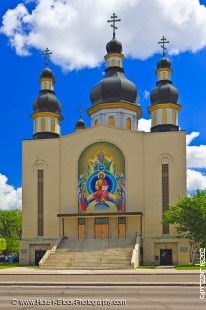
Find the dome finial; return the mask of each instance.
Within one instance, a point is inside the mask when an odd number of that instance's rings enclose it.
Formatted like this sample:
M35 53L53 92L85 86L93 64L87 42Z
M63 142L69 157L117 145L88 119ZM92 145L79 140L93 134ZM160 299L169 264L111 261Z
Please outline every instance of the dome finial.
M86 128L84 120L82 118L82 114L84 109L82 105L80 104L78 108L78 110L80 114L80 118L76 123L75 127L77 131L81 130Z
M163 50L163 59L165 56L165 52L167 48L166 49L165 44L168 44L170 42L168 41L167 40L164 36L163 34L163 38L162 36L160 43L159 41L158 44L163 44L161 46Z
M78 108L78 112L80 113L80 119L82 119L82 115L84 108L81 104L80 104Z
M46 67L48 67L48 63L50 58L50 56L52 53L47 47L44 52L43 51L42 56L43 54L46 61Z
M111 20L106 21L109 23L112 23L111 26L113 29L113 40L115 37L115 29L118 29L115 25L116 22L120 22L121 20L122 19L117 19L117 14L116 16L114 12L112 16L111 15Z

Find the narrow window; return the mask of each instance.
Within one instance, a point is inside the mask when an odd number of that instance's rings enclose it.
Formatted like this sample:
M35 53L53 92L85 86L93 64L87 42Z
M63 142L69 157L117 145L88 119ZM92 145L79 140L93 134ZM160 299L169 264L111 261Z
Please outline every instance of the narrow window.
M127 129L131 129L131 120L132 119L128 118L126 120L126 127Z
M157 124L157 111L154 111L153 116L153 126L156 126Z
M174 109L172 112L172 121L173 125L176 125L176 112Z
M54 133L55 133L55 120L53 118L51 121L51 132Z
M113 116L110 116L108 120L108 125L113 126L115 126L115 120Z
M38 177L37 183L38 189L37 187L38 195L38 236L43 236L44 230L43 224L44 220L43 216L44 202L44 173L43 169L39 169L38 172L37 179Z
M97 118L95 121L95 126L98 126L99 124L99 122Z
M168 210L169 200L169 165L167 164L162 164L162 212L164 217L164 213ZM163 224L163 234L169 234L169 225L167 224Z
M45 118L41 118L41 132L45 132Z

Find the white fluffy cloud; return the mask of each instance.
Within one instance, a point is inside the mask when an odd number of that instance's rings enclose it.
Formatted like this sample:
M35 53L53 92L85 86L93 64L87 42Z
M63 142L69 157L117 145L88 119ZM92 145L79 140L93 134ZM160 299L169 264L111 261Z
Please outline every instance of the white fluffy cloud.
M189 145L195 138L199 136L200 133L198 132L192 132L191 134L187 135L186 139L187 143L187 167L189 168L206 169L206 145L192 146Z
M192 146L189 145L192 141L200 135L200 133L198 132L191 132L193 133L188 134L186 138L187 144L187 168L188 166L187 173L187 190L189 191L193 191L199 189L206 189L206 177L204 173L204 172L206 168L206 145ZM189 169L192 168L194 169Z
M147 119L149 120L142 118L138 121L138 130L141 131L150 132L151 126L151 119Z
M198 0L172 0L168 1L162 0L109 0L111 1L99 0L33 0L35 7L32 11L29 8L29 4L32 0L27 1L23 1L13 9L8 10L3 16L2 23L1 32L8 36L10 43L16 50L17 54L22 55L27 55L32 47L43 50L47 47L53 51L52 61L61 66L65 70L78 69L86 67L94 67L99 65L103 59L103 52L105 45L112 37L112 29L106 22L115 11L121 20L118 26L117 37L122 41L125 54L135 58L146 59L161 49L157 43L163 35L162 31L164 28L164 35L170 40L169 53L171 54L183 51L196 51L206 46L206 8L200 4Z
M20 188L15 189L15 188L7 183L8 182L8 178L4 175L0 174L0 210L6 210L10 209L21 208L22 206L22 189Z
M187 169L187 190L189 191L193 191L199 189L201 189L205 190L206 188L206 176L202 173L198 171L190 169Z

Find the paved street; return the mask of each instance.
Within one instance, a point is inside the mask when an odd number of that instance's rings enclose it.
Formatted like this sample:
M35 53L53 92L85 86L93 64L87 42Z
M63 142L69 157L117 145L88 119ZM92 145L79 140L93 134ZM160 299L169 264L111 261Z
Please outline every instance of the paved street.
M153 283L169 283L172 285L181 284L179 283L190 284L195 284L199 285L200 277L198 273L192 274L170 274L172 275L164 274L115 274L117 273L109 274L48 274L0 274L0 284L19 284L23 285L29 283L34 284L34 283L38 284L63 285L71 284L72 285L78 284L79 285L83 285L87 284L92 285L104 284L123 285L135 285Z
M6 309L10 310L49 309L55 310L60 309L69 309L73 310L77 309L86 310L91 310L106 309L115 310L119 309L126 310L181 310L201 310L206 309L206 300L199 300L199 287L187 287L183 286L179 287L161 286L134 287L126 286L119 287L109 286L100 287L93 286L89 287L85 286L78 287L66 286L51 287L47 286L42 287L40 286L1 286L0 289L1 300L0 305L0 309ZM115 303L119 305L111 305Z

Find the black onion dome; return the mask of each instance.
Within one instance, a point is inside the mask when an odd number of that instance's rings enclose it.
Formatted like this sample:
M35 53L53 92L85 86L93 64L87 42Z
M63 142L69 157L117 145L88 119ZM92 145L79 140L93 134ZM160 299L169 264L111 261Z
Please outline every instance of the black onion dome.
M150 96L151 103L152 105L160 103L173 103L177 104L178 96L178 92L176 88L171 84L173 82L169 81L165 80L166 81L160 81L157 83L157 87L153 90L151 91Z
M100 104L98 103L119 102L127 102L135 104L137 103L136 98L137 100L137 90L135 84L128 80L125 76L123 72L123 69L119 67L111 67L105 70L106 74L105 73L105 78L98 83L98 84L93 87L90 93L90 99L93 105Z
M51 70L47 67L41 72L40 79L43 78L49 78L54 80L54 75L52 71L53 70Z
M34 113L35 112L45 112L60 113L61 111L61 105L59 101L56 97L54 92L50 90L41 90L38 98L34 101L33 106Z
M122 46L121 42L117 40L114 38L109 42L107 43L106 48L108 54L111 53L120 53L121 55L122 51Z
M84 130L85 126L85 123L83 119L81 118L76 122L75 127L78 128L83 128Z
M177 104L178 98L178 92L176 88L172 85L172 81L163 79L164 80L159 80L156 84L156 88L151 91L150 95L151 105L157 104L160 103L172 103ZM171 64L170 60L164 57L157 62L157 70L161 68L167 68L171 69Z
M157 69L162 68L171 68L171 63L169 59L164 57L160 59L157 63Z

